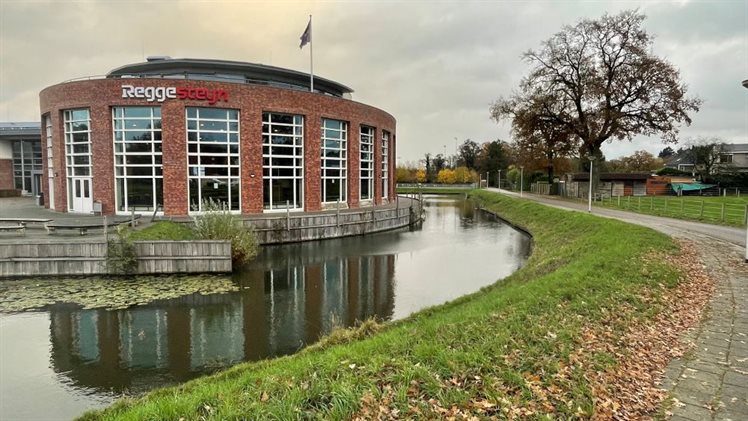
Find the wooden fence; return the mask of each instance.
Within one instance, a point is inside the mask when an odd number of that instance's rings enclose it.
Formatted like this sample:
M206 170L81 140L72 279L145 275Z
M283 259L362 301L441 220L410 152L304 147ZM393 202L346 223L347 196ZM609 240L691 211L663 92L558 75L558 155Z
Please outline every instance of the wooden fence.
M79 275L97 275L108 274L106 263L107 246L105 242L77 243L60 243L41 242L20 244L0 244L0 277L56 276ZM198 273L223 273L232 271L231 252L231 244L227 241L202 240L200 241L138 241L134 243L138 261L137 274Z
M617 208L662 216L667 216L721 223L738 226L744 226L748 220L748 204L723 202L706 199L660 196L623 196L616 197L600 197L596 203L609 207Z

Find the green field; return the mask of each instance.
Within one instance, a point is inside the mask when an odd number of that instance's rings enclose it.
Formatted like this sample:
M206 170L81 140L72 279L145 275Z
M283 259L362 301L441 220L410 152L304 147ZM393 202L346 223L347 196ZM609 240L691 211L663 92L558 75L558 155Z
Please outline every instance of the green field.
M734 196L718 197L685 196L681 197L667 196L627 196L625 197L616 197L604 198L600 201L595 201L596 205L647 214L670 217L679 219L692 220L734 226L745 226L748 197L738 197Z
M615 394L611 386L590 383L599 372L614 372L625 352L621 341L612 340L609 348L585 350L592 330L618 339L634 323L650 319L666 308L662 294L679 283L682 273L664 261L663 255L678 252L671 238L649 229L582 213L569 212L485 191L470 192L486 208L531 231L534 238L533 252L525 267L504 280L455 301L420 312L400 322L381 324L368 320L357 329L334 332L329 338L295 355L239 365L223 372L175 387L155 391L142 398L124 399L106 410L87 413L82 419L160 420L199 419L328 420L392 418L443 419L456 413L484 418L514 416L520 418L545 419L587 418L611 410L597 398L601 388L611 387L604 393Z

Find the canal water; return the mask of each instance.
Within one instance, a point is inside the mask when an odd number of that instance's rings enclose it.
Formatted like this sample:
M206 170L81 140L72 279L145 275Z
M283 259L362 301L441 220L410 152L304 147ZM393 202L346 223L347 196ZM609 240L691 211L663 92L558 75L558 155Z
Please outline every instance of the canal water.
M425 221L420 229L396 231L365 236L264 248L254 263L233 278L242 288L237 292L204 296L196 294L116 311L82 309L73 304L59 303L39 312L0 314L0 419L70 419L89 409L106 406L124 394L137 394L158 387L176 384L238 363L293 353L339 326L349 326L369 317L385 320L401 319L416 311L471 293L512 273L523 264L530 250L530 238L473 207L472 203L456 197L425 197Z

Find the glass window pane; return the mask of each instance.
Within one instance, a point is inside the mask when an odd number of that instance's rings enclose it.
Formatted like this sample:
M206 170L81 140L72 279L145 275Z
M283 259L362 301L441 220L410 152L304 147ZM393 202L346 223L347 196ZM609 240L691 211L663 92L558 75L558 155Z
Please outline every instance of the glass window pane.
M154 203L153 190L153 179L149 178L131 178L127 180L127 193L129 210L153 210Z
M210 153L211 154L215 154L219 153L222 154L226 154L228 149L228 145L219 143L204 143L200 145L201 147L201 153L206 154Z
M126 176L153 176L153 167L126 167Z
M149 155L127 155L125 161L126 165L153 165L153 159L152 155L148 154Z
M200 132L200 142L227 142L228 138L226 133Z
M151 108L147 107L125 107L124 110L124 116L126 117L147 118L151 118Z
M226 110L222 109L210 108L198 108L199 119L216 119L227 120L227 114Z
M150 153L152 148L152 143L143 143L139 142L137 143L128 143L124 144L126 152L131 153ZM117 145L120 146L122 145Z
M73 122L72 125L72 132L88 131L88 123L86 122Z
M198 128L202 131L219 131L223 132L227 131L228 125L227 127L227 122L223 121L205 121L201 120ZM201 118L203 118L202 113L201 114Z
M71 115L71 119L70 117L69 120L87 120L89 115L88 110L86 109L82 109L80 110L74 110L70 111Z

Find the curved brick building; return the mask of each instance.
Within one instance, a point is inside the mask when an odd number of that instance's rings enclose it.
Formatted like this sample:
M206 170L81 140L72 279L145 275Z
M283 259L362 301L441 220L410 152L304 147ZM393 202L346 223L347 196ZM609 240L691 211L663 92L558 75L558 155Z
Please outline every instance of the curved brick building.
M183 215L201 211L205 199L220 201L233 211L245 214L279 211L315 211L337 206L353 208L383 204L394 198L395 119L385 111L350 100L351 89L333 81L314 77L314 92L309 91L309 74L274 67L240 62L158 57L111 71L106 77L66 82L46 88L40 94L45 206L60 212L161 213L165 215Z

